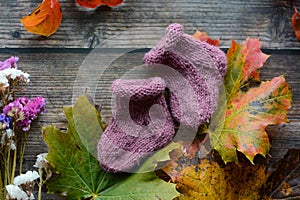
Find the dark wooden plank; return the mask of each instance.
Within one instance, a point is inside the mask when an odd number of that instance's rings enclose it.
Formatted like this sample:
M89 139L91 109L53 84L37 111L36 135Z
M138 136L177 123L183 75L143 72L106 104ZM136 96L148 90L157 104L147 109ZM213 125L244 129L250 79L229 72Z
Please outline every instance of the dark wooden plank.
M232 37L241 42L248 37L257 37L261 39L264 48L280 49L284 48L291 49L299 49L300 43L296 39L293 32L290 19L293 13L293 9L289 0L255 0L250 1L230 0L213 0L209 1L201 0L164 0L160 1L156 0L125 0L125 3L118 7L110 8L103 6L94 12L89 12L79 11L73 0L60 0L62 6L63 16L62 23L56 34L49 38L37 36L27 33L20 22L20 18L30 13L41 1L39 0L9 0L11 1L0 0L0 6L1 10L0 15L0 47L3 48L57 47L72 48L94 47L99 44L102 47L152 47L162 35L167 25L173 22L182 23L185 27L186 32L192 34L196 28L207 32L214 38L222 38L222 47L226 48L230 46Z
M47 152L47 148L41 137L41 127L52 123L59 127L66 127L66 121L61 109L63 105L68 105L72 104L72 98L74 82L80 69L85 69L82 61L93 61L96 66L100 66L98 58L105 62L120 54L124 50L112 49L100 49L97 58L88 50L80 49L31 49L27 50L17 49L0 50L0 61L8 57L12 54L20 56L19 67L31 75L31 82L25 94L30 97L41 95L47 99L47 112L42 116L38 120L33 126L30 134L28 140L24 164L25 170L33 170L33 166L37 154ZM293 107L288 113L290 123L278 126L273 126L268 128L272 144L271 154L273 158L273 162L281 158L290 147L300 148L300 70L300 60L298 59L300 55L300 51L269 50L266 52L272 55L265 66L262 70L262 79L266 80L279 75L284 74L293 91ZM133 67L143 63L142 58L147 49L141 49L132 53L121 56L117 59L105 70L104 75L98 83L95 98L96 103L101 104L106 121L110 114L110 87L109 82L118 77ZM81 71L89 77L96 76L100 68L94 67L95 71ZM44 194L44 199L58 199L58 197Z

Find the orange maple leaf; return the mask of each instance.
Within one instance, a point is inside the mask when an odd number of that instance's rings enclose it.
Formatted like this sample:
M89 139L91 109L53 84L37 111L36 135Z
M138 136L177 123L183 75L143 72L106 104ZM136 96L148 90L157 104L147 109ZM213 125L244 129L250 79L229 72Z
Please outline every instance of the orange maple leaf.
M99 6L99 5L116 6L122 3L124 1L122 0L76 0L76 3L80 6L90 8L95 8Z
M211 45L219 47L220 43L220 40L219 39L217 40L212 39L208 36L206 32L200 32L199 30L195 30L197 31L192 35L194 38L203 42L206 42Z
M258 154L266 156L270 148L270 142L265 128L269 125L274 124L280 124L288 121L287 116L287 110L291 107L292 97L292 93L290 88L283 76L276 77L269 81L264 82L260 80L260 69L265 63L269 56L263 53L260 49L260 42L256 39L247 39L243 45L237 43L233 40L232 44L227 53L228 67L224 82L226 97L226 106L220 104L211 120L211 124L217 124L210 127L210 142L212 146L221 156L224 162L238 162L237 151L242 153L253 163L254 157ZM251 83L253 80L257 85L252 87ZM220 120L219 116L223 116Z
M43 2L30 14L29 15L22 18L21 21L27 31L36 34L40 35L49 36L56 32L56 31L60 25L62 18L62 13L60 5L58 1L59 0L43 0Z

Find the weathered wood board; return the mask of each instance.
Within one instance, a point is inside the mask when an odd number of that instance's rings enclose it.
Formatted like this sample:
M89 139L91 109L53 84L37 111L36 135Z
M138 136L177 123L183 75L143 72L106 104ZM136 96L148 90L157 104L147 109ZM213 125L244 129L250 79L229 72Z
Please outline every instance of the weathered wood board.
M22 17L27 15L42 1L38 0L0 0L0 47L5 48L27 48L31 47L60 48L79 48L94 47L98 45L102 47L122 47L126 48L139 47L152 47L162 35L168 24L175 22L184 24L186 32L192 34L197 28L208 33L214 38L222 38L221 46L227 48L230 46L232 37L241 42L248 37L253 37L260 38L264 48L279 49L300 49L300 44L296 39L292 30L291 19L293 12L290 0L253 0L249 1L233 0L211 0L211 1L199 0L126 0L124 4L114 8L110 8L104 6L93 12L80 11L73 0L60 0L63 14L63 19L61 25L56 34L49 38L33 35L26 32L20 21Z

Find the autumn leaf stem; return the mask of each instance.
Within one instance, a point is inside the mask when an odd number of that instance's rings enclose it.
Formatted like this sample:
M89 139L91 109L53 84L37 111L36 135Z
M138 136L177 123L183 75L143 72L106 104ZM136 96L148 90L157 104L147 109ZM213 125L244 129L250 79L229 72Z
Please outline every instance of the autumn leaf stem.
M296 0L292 0L292 5L293 3L292 7L293 5L295 12L299 13L298 12L296 4Z
M201 145L206 143L206 142L209 137L209 132L208 131L204 133L206 133L206 134L204 138L200 143Z

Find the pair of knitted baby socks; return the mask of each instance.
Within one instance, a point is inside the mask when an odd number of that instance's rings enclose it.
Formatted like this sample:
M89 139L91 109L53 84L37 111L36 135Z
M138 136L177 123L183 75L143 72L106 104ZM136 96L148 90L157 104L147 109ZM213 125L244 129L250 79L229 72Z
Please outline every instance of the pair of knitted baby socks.
M119 79L113 82L112 87L112 92L115 98L113 115L108 126L98 142L98 158L103 168L109 172L132 171L139 166L143 160L172 141L175 132L173 120L186 126L196 127L206 122L211 116L216 107L219 89L226 71L226 58L224 53L218 48L197 40L183 32L183 27L179 24L171 24L167 29L166 34L157 45L149 52L145 55L144 60L150 67L159 64L170 67L170 69L177 71L189 85L183 85L180 80L168 81L169 96L169 100L167 104L164 95L167 80L157 77L146 79L127 80Z

